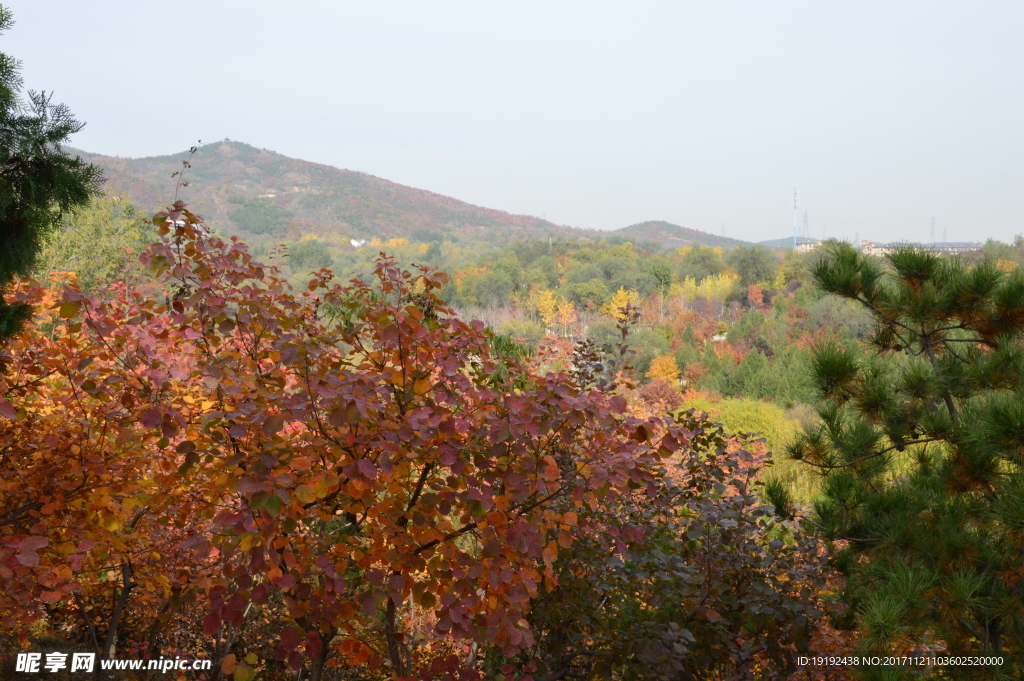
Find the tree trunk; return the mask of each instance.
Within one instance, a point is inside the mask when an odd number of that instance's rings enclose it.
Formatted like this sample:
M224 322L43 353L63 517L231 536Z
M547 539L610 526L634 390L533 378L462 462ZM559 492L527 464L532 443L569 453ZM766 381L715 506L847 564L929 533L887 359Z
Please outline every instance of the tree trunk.
M330 644L333 640L337 632L337 628L332 626L328 634L318 632L321 640L321 649L318 655L314 657L311 663L310 677L310 681L321 681L324 673L327 661L330 655Z
M389 597L387 607L385 627L385 631L389 655L396 677L405 677L407 674L402 656L401 645L397 639L396 628L396 621L397 607L393 599Z

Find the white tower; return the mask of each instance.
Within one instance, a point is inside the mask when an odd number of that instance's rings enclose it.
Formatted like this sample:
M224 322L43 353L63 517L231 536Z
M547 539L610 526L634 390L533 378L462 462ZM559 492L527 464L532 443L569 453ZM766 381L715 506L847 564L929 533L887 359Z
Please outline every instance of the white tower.
M794 188L793 201L793 248L796 249L797 243L798 213L798 193L796 188Z

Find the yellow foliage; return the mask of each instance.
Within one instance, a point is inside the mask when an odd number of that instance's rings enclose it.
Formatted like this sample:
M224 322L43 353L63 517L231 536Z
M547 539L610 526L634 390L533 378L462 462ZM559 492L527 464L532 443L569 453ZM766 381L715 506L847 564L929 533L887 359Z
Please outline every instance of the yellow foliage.
M392 247L397 247L407 245L409 244L409 240L405 238L392 238L387 242L387 246Z
M670 295L689 302L699 297L711 300L723 300L733 288L735 281L739 279L738 275L727 272L718 275L706 277L698 284L694 278L686 277L681 283L673 285L670 291Z
M634 291L629 290L622 287L611 298L607 304L602 308L602 312L617 319L621 318L622 313L621 309L630 305L635 306L639 306L639 295Z
M537 294L536 301L536 305L537 313L546 325L550 326L555 318L557 310L557 302L554 293L549 290L542 290Z
M670 355L662 355L653 360L647 373L647 378L652 380L663 379L673 384L677 382L680 375L680 372L674 356Z
M1018 268L1018 264L1012 261L1003 259L999 259L996 263L997 268L1003 271L1008 273L1013 271Z
M555 317L557 323L564 327L568 327L573 325L579 320L576 311L575 306L570 300L564 299L560 299L557 305L557 309Z
M705 397L687 400L684 404L685 409L693 408L707 412L716 420L720 420L729 432L750 432L759 433L765 437L769 450L781 455L785 446L791 442L800 431L799 421L787 418L785 412L779 407L773 404L756 400L740 399L724 399L716 402Z
M709 413L714 421L721 422L728 432L744 432L757 433L764 437L767 449L773 453L773 466L766 471L765 479L778 479L802 502L810 502L818 491L820 481L806 464L788 458L784 450L801 432L800 422L788 416L786 411L771 403L742 399L725 399L714 401L702 395L684 395L683 410L692 408Z

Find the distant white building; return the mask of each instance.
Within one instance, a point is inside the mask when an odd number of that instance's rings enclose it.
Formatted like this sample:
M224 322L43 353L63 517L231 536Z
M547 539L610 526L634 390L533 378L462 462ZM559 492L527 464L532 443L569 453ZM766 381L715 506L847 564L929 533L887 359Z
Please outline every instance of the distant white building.
M367 244L369 242L366 240L362 240L350 239L350 243L354 248L358 249Z
M796 252L801 253L808 253L813 251L819 247L822 242L817 240L813 240L797 244L795 248Z

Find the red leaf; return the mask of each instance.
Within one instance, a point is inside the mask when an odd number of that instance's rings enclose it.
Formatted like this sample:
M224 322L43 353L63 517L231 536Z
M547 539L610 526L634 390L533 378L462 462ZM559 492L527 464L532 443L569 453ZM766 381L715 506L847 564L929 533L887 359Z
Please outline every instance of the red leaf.
M149 409L141 414L139 418L140 423L145 427L150 428L157 428L161 423L162 419L162 415L158 409Z
M54 591L44 591L40 594L40 598L43 602L50 603L54 603L60 601L62 596L60 592Z
M35 566L39 565L39 555L33 551L28 551L26 552L19 553L15 556L20 564L27 566Z
M221 624L221 619L219 613L215 612L211 612L204 618L203 625L203 629L206 634L210 636L213 636L217 634Z
M271 437L281 431L284 425L284 419L278 415L274 415L267 418L262 425L262 431L265 436Z
M75 289L65 286L62 292L65 301L80 301L84 298L81 292Z
M378 469L372 462L366 459L360 459L357 463L357 468L362 475L367 478L375 478Z
M17 415L16 409L4 398L0 397L0 415L10 419L15 419Z
M294 627L286 627L282 632L281 637L282 645L286 651L293 651L297 647L299 639L299 631Z
M237 491L241 493L252 493L263 489L263 485L259 481L252 477L244 477L237 480L236 487Z
M50 544L47 538L40 536L29 536L20 541L18 545L18 551L34 551Z

